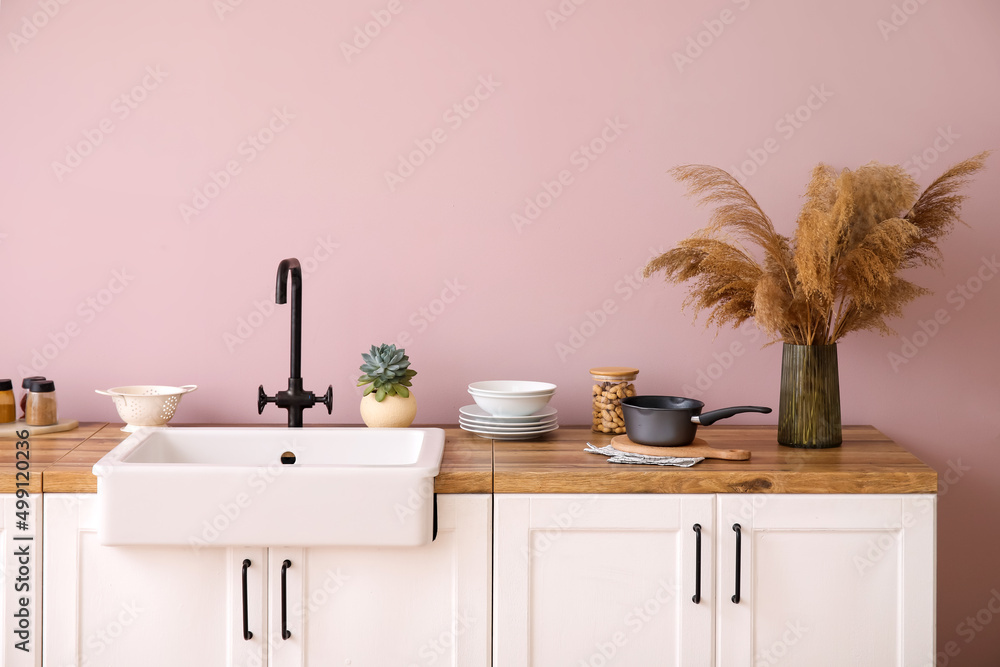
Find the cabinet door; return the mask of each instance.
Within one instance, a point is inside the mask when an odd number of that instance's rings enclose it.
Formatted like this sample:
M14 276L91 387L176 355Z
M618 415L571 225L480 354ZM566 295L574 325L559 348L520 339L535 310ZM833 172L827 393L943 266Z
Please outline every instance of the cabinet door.
M45 514L44 663L47 667L125 665L176 667L180 665L226 665L251 667L264 664L266 551L262 549L241 549L174 547L102 547L97 538L97 497L92 494L45 494ZM253 562L248 570L249 618L253 639L244 641L242 629L242 562L246 557Z
M662 666L694 667L713 665L713 552L714 495L499 495L495 497L494 664L498 667L549 667L553 665L657 667ZM700 524L701 546L700 601L695 603L698 535L693 525Z
M439 529L435 542L423 547L377 548L322 547L269 549L269 565L270 667L297 667L315 665L487 667L490 663L491 497L487 495L438 495ZM282 597L287 638L282 636ZM282 596L282 569L284 565L285 592ZM329 511L351 511L347 507Z
M0 544L2 548L0 555L0 611L3 615L0 625L2 636L0 640L0 663L6 667L33 667L41 664L41 634L39 606L41 601L42 563L41 552L42 548L41 531L37 530L41 523L41 505L36 494L20 500L13 494L1 494L2 511L0 518Z
M874 667L913 665L934 661L935 495L719 495L718 591L719 619L717 637L720 667L746 667L775 664ZM737 568L734 524L741 525L740 600L733 603Z

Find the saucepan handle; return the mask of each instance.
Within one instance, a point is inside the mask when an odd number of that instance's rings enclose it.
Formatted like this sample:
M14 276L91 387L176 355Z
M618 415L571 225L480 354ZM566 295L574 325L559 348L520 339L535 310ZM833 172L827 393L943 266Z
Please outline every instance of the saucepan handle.
M707 426L712 424L719 420L731 417L737 414L749 412L768 413L772 412L772 408L759 406L735 406L711 411L690 417L693 423Z

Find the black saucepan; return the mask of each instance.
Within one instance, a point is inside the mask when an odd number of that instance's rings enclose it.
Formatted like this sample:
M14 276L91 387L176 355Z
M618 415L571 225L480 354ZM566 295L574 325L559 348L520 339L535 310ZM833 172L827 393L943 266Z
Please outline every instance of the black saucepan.
M741 406L724 408L703 413L704 403L695 399L671 396L634 396L622 399L621 403L627 436L633 443L652 446L677 446L688 445L694 440L698 425L708 426L719 420L747 412L770 413L772 408L756 406Z

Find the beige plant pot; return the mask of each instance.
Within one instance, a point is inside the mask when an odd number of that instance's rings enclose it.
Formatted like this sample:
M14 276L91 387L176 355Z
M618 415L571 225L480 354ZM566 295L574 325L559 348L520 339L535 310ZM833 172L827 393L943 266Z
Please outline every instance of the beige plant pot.
M403 398L396 396L387 396L380 402L376 401L374 392L363 398L360 405L360 411L363 420L368 427L392 427L405 428L411 425L416 415L417 407L414 395L411 389L408 398Z

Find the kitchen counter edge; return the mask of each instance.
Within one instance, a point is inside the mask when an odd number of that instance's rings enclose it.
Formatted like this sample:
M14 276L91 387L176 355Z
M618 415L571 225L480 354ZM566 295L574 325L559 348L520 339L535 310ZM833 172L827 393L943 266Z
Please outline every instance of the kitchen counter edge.
M591 433L587 427L566 427L535 441L490 441L446 424L445 454L435 485L436 493L601 493L831 493L842 494L937 493L937 472L871 426L845 426L843 447L823 450L793 449L777 445L774 426L717 426L699 431L706 444L717 447L749 449L752 454L750 462L706 460L691 468L611 464L602 456L583 452L587 441L599 447L611 442L609 436ZM129 435L120 431L120 424L82 423L79 431L31 438L33 452L39 452L38 462L32 464L30 493L96 493L98 483L91 470L95 462ZM0 465L0 493L12 493L16 488L12 451Z

